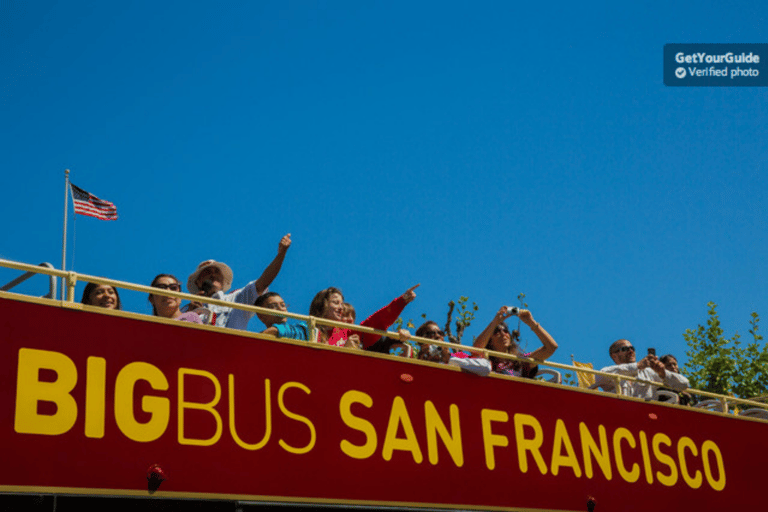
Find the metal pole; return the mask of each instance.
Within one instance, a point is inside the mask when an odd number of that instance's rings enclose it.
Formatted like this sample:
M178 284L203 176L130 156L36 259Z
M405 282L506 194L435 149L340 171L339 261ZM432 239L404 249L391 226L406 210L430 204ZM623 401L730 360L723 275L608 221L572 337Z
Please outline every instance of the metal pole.
M69 177L70 169L65 169L65 188L64 203L63 226L62 255L62 263L61 270L66 272L66 253L67 231L68 196L70 188L69 185ZM62 284L60 298L63 302L65 296L66 279L62 278Z
M307 320L308 330L308 342L318 342L318 335L316 327L315 317L309 316Z

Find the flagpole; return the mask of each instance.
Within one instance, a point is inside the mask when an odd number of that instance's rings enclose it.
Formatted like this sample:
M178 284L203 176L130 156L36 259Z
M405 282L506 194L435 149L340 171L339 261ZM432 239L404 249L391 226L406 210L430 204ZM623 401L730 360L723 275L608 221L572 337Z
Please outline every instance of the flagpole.
M62 266L61 264L62 271L66 271L66 253L67 231L68 196L69 190L69 177L70 169L65 169L65 188L64 203L63 226L62 255ZM61 290L60 298L63 302L65 295L65 288L66 278L62 277Z

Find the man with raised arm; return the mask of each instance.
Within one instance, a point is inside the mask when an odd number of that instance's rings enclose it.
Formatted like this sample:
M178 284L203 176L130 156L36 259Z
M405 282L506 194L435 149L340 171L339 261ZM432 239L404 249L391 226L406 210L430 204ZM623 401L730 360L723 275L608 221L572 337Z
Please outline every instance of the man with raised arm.
M233 272L229 266L221 262L210 260L200 263L195 271L188 278L187 287L190 293L219 300L246 305L254 305L258 297L268 291L268 287L279 273L287 251L291 244L291 237L290 233L282 238L279 244L277 254L273 260L265 269L259 278L250 282L243 288L227 293L231 287L233 278ZM212 312L209 322L217 326L245 330L254 313L233 308L210 304L198 304L192 303L190 309L201 306Z
M627 339L621 339L614 342L609 349L610 358L617 364L600 369L603 372L634 377L648 381L658 382L675 391L683 391L689 387L688 379L681 374L667 370L662 362L655 355L650 354L638 362L636 362L635 348ZM622 394L626 396L641 398L648 400L657 399L659 386L644 383L621 380L621 386ZM615 392L615 383L613 379L600 375L596 375L596 385L606 391Z

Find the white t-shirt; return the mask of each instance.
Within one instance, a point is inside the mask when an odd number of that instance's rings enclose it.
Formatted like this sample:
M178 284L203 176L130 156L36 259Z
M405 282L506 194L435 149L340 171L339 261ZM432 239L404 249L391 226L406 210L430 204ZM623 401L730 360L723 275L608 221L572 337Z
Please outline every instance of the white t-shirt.
M205 307L211 311L215 316L215 325L221 327L226 327L235 329L246 330L249 320L254 316L254 312L249 312L233 308L210 304L205 304ZM213 294L211 298L218 300L246 305L253 305L258 297L264 293L268 293L268 289L263 290L260 294L256 289L256 281L252 281L243 288L227 293L220 291Z

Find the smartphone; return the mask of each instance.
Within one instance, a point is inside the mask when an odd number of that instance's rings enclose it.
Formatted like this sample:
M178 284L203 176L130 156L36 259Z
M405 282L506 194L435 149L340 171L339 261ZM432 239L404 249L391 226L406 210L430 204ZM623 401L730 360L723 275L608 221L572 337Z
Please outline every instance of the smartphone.
M648 348L648 355L656 355L656 351L655 348Z

